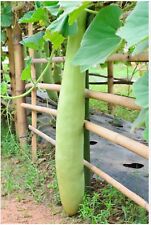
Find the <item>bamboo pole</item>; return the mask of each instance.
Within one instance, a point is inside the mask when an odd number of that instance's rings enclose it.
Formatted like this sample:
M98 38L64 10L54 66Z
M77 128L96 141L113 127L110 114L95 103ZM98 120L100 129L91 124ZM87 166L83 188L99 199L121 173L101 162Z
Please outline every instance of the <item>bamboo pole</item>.
M32 161L35 162L37 158L37 138L35 133L33 133L32 138ZM36 128L37 126L37 113L36 111L32 111L32 126ZM32 105L36 105L36 89L35 87L32 91L31 96L31 103ZM31 67L31 77L34 82L36 81L36 72L34 64L32 64ZM31 36L33 35L33 27L32 23L29 23L28 26L28 35ZM29 48L29 56L32 58L34 58L34 50Z
M22 32L16 20L13 30L13 41L14 55L15 69L16 87L16 95L20 95L24 93L25 88L25 84L24 81L21 80L21 74L24 67L24 63L23 48L20 43L20 42L22 39ZM25 98L21 97L16 100L16 106L17 122L17 126L18 136L20 143L21 147L25 147L24 146L26 143L27 122L25 109L22 106L21 108L21 103L25 102Z
M25 103L23 103L20 105L24 108L32 110L39 112L48 113L46 114L57 116L57 111L54 109L49 108L40 106L37 106Z
M133 56L128 54L117 53L110 56L108 58L106 61L107 62L119 61L126 62L126 61L131 62L147 62L149 61L148 52L146 53L141 53Z
M113 104L118 105L129 108L130 109L136 110L140 110L141 108L141 107L135 104L135 99L127 97L117 95L106 93L99 92L95 91L90 91L92 90L85 89L85 96L88 98L90 98L102 101L108 102ZM61 87L60 85L52 84L38 83L37 86L37 88L52 90L58 91L59 92ZM34 85L30 83L26 85L26 90Z
M127 80L123 81L125 80L121 81L120 80L118 81L113 81L113 84L120 84L131 85L135 82L131 81L125 81ZM90 85L104 85L108 84L108 82L89 82Z
M35 63L33 64L38 63L46 63L49 61L47 59L43 58L38 58L40 59L36 58L38 59L34 58L32 59L32 63ZM54 57L52 58L52 62L59 63L64 62L65 61L65 57L61 56L63 57Z
M85 123L85 128L92 132L93 132L102 137L116 144L120 145L137 154L147 159L149 158L149 150L147 146L131 139L122 135L118 133L105 128L101 126L95 124L91 122L85 120L84 125ZM47 114L57 116L57 110L45 107L38 106L34 106L30 104L22 103L21 106L28 109L35 110L35 111L47 113Z
M85 121L85 128L94 133L114 143L126 148L131 151L145 158L145 159L149 159L149 150L147 146L131 139L120 134L116 132L110 130L101 126L100 126L88 121Z
M128 54L117 53L112 55L107 58L106 62L120 61L124 62L128 61L129 62L148 62L149 60L148 53L141 53L137 55L133 56ZM65 61L65 57L61 56L62 57L53 57L52 61L58 63L63 62ZM32 63L47 63L48 61L47 59L43 58L39 59L34 59L33 58Z
M14 54L14 50L12 33L13 31L11 27L10 27L6 29L7 39L8 50L9 66L9 71L11 83L11 95L14 96L16 95L16 88L15 73L15 69ZM18 132L17 122L16 107L16 102L14 99L13 103L14 113L14 120L16 135Z
M103 101L114 104L114 105L118 105L131 109L135 110L139 110L141 109L140 106L136 105L135 103L135 99L127 97L117 95L108 93L96 92L98 91L85 90L85 96L89 98L95 99Z
M85 160L83 160L83 164L94 173L98 175L99 177L103 178L106 182L110 184L122 193L132 200L137 204L144 208L148 211L149 211L149 206L147 202L142 198L138 195L130 190L120 183L110 176L104 172L87 161ZM29 129L34 132L38 135L45 139L45 140L49 142L53 145L56 146L56 141L47 135L37 129L36 129L30 125L29 124Z
M114 79L113 74L113 62L108 62L107 65L108 79L108 93L113 94ZM108 103L108 112L112 114L113 114L114 109L114 105L110 103Z
M93 76L106 78L107 80L108 76L99 74L91 73L89 73L89 76ZM124 81L128 82L132 80L130 80L122 78L118 78L114 77L114 80L121 81L125 82Z
M45 139L45 140L49 142L53 145L55 146L56 145L56 141L47 135L40 131L34 127L30 125L28 126L30 130L34 132L36 134L40 136Z
M135 193L130 190L120 183L104 172L88 162L84 160L84 165L88 168L94 173L98 175L98 176L102 178L122 193L139 205L144 208L148 211L149 211L149 205L145 200Z

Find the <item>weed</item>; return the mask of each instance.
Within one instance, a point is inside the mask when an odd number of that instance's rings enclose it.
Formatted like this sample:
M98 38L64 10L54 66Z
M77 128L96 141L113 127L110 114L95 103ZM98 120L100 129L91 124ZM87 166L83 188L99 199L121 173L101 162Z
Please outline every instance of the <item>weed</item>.
M144 224L148 222L148 220L146 210L138 206L114 188L111 186L106 184L106 185L97 192L94 191L94 192L90 194L86 194L84 197L83 202L80 207L79 212L81 218L87 220L91 223L96 224L120 223L139 224L137 223Z
M2 174L3 178L4 176L5 178L2 188L3 186L3 191L4 195L10 194L15 191L19 189L20 188L18 184L16 184L13 177L13 173L12 169L8 167Z

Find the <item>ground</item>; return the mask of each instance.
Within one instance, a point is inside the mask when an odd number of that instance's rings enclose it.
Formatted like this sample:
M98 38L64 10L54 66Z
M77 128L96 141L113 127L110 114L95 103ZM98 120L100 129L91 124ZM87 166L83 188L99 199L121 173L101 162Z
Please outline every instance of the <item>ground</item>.
M14 198L10 197L11 198L2 198L2 223L7 224L14 223L36 224L49 224L56 223L60 224L62 221L60 217L61 216L53 215L52 215L51 211L49 208L42 204L36 204L32 199L28 199L22 200L19 202Z

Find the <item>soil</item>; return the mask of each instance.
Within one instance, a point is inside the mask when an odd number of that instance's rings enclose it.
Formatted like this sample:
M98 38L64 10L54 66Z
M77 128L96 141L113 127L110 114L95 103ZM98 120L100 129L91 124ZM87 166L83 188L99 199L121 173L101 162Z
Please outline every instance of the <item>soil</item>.
M38 204L34 203L34 201L30 199L22 200L19 202L14 198L6 199L8 198L2 198L2 205L1 216L2 214L1 223L4 224L50 224L57 224L62 223L62 218L59 217L61 216L55 215L54 216L51 212L51 209L42 204Z

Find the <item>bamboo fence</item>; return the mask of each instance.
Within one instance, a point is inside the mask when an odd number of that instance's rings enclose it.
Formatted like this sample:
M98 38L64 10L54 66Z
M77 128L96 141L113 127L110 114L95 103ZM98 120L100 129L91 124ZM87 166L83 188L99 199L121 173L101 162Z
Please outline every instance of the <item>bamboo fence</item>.
M100 169L96 167L87 161L85 160L83 160L83 162L84 166L91 170L92 172L96 174L114 187L129 198L139 205L144 208L148 211L149 211L149 204L142 198L138 195L127 188L119 182L114 179L106 173ZM29 124L29 129L36 134L40 136L50 143L55 146L56 145L56 141L55 140L51 138L47 135L35 128L30 125Z
M95 99L100 101L104 101L113 104L118 105L131 109L136 110L140 110L141 108L137 105L135 103L135 99L127 97L117 95L108 93L104 93L90 90L86 89L85 90L85 97ZM52 84L38 83L37 86L37 88L50 90L55 91L60 91L61 86L56 84ZM30 83L25 86L26 90L27 89L33 86L33 85L34 84Z

